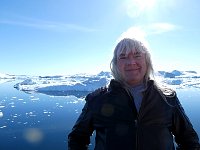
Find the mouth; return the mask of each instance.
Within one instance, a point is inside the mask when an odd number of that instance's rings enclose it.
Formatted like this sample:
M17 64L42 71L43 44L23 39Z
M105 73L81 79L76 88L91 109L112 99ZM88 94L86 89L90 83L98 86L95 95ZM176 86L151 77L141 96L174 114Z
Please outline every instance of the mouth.
M137 71L141 69L142 68L133 68L129 69L125 69L125 71L129 72L133 71Z

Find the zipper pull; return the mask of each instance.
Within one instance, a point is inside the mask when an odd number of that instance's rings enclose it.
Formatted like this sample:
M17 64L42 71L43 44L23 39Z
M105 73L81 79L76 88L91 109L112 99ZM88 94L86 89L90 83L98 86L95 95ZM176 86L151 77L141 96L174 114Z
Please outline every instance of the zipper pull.
M136 128L138 125L138 120L134 120Z

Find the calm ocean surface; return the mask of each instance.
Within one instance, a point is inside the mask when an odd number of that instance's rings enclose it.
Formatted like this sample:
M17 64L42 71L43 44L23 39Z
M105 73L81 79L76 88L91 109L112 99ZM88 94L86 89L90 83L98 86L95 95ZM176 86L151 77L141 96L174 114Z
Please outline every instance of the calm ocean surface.
M27 93L14 89L13 86L17 81L13 82L9 82L0 84L0 150L67 150L67 136L75 122L80 113L85 102L83 98L78 98L74 96L52 96L43 94L35 93ZM199 135L200 135L200 89L192 88L186 89L178 89L177 92L179 99L184 107L185 111L190 119ZM93 143L89 147L93 148ZM91 142L94 143L93 137Z

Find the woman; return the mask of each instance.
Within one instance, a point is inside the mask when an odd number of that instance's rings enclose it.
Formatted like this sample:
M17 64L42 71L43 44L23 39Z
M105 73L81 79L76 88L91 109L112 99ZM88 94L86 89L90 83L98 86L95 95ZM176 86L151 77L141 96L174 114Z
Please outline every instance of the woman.
M153 69L150 54L145 46L140 42L134 39L127 39L127 38L120 41L115 48L113 58L111 62L111 69L114 79L111 80L108 88L102 88L86 96L86 103L77 121L68 137L68 150L87 150L90 143L90 137L94 131L96 131L95 146L95 150L175 150L174 138L178 149L185 150L200 150L200 146L198 136L193 128L191 123L185 113L174 91L173 90L160 88L150 76L153 72Z

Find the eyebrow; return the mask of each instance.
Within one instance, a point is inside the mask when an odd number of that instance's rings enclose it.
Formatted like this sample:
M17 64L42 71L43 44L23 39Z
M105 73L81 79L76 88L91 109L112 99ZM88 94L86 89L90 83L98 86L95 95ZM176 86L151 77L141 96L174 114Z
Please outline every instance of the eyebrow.
M123 52L118 55L121 56L125 56L132 52L133 51L130 52L126 53L128 52ZM137 55L143 53L140 51L136 51L132 54L135 55Z
M118 56L125 56L126 54L127 53L122 53Z
M134 55L141 54L143 52L139 51L137 51L132 54Z

